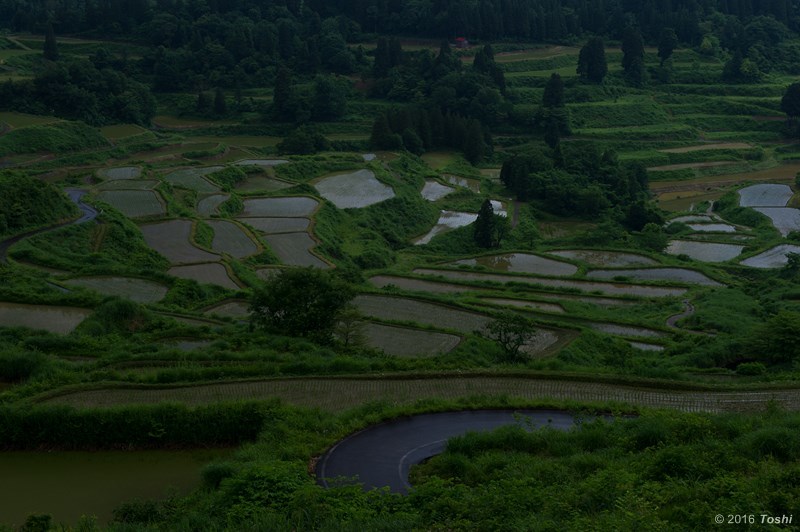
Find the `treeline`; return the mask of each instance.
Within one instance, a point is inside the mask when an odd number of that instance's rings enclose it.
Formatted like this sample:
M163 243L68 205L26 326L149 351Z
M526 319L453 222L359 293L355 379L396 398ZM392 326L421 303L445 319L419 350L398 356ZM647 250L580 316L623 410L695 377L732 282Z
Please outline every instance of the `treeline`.
M648 188L646 171L640 166L621 165L612 151L599 152L592 143L566 142L558 145L551 153L539 152L516 156L504 162L500 176L501 182L522 201L534 201L545 210L559 215L584 217L593 219L611 210L616 210L618 219L632 229L639 230L651 222L658 223L662 221L655 209L647 208Z
M443 113L438 107L430 110L418 106L392 110L381 114L374 120L370 142L375 149L405 149L417 155L433 149L448 148L462 151L466 159L473 164L478 164L493 151L493 141L490 133L478 120L447 112Z
M701 22L715 14L747 20L760 16L771 17L794 30L798 29L798 0L645 0L638 1L618 0L497 0L414 2L375 0L212 0L201 2L188 2L177 0L66 0L43 2L32 0L0 0L0 17L13 31L41 31L46 20L58 21L57 31L72 33L90 32L107 36L137 33L153 37L160 28L160 39L179 46L192 40L199 26L212 30L222 19L239 26L241 17L250 22L310 20L312 26L322 19L342 17L341 25L356 25L360 31L371 33L452 37L458 35L488 39L519 38L533 40L556 40L588 33L620 38L623 28L633 23L640 27L647 39L656 39L663 27L674 27L683 42L698 42L703 34ZM268 25L254 27L248 24L226 37L232 43L247 43L249 37L279 37ZM304 35L284 35L284 41Z
M10 81L0 85L0 110L10 110L35 114L49 115L78 120L94 125L99 125L122 122L148 125L156 110L156 102L148 86L131 78L121 71L114 69L105 55L101 54L92 60L74 59L48 63L33 79L14 82Z
M75 213L76 209L58 189L51 185L27 176L22 172L0 172L0 235L6 235L19 233L29 228L45 225L67 218Z

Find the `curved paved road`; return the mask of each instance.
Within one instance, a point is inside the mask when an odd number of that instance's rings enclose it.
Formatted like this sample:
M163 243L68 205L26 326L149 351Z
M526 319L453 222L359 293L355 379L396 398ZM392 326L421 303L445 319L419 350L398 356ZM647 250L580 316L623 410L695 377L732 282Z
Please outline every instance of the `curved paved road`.
M444 451L448 439L472 431L486 431L512 424L534 428L548 426L561 430L567 430L575 425L576 419L571 415L562 411L548 410L479 410L422 414L372 426L354 434L337 443L322 457L316 468L318 483L325 487L361 483L365 490L388 486L392 492L406 493L411 486L408 481L410 467Z
M86 194L87 190L67 188L65 192L71 201L76 204L81 211L81 217L77 219L30 231L10 238L0 242L0 262L4 263L7 262L7 252L10 247L23 239L68 225L73 224L81 224L95 219L99 212L91 206L83 202L82 199Z

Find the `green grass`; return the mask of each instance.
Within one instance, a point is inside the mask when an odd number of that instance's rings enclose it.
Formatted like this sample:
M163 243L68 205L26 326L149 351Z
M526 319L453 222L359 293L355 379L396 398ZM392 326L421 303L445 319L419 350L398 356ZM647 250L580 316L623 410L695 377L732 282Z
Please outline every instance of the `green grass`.
M38 152L44 152L63 153L107 146L108 142L97 130L79 122L59 122L51 124L39 124L15 129L0 137L0 156Z

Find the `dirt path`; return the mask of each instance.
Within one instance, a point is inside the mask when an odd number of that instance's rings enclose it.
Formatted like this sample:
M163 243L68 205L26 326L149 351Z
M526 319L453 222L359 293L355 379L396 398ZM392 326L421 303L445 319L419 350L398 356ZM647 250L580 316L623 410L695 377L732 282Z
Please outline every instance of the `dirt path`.
M681 329L675 324L680 320L694 314L695 309L689 300L686 299L682 301L684 307L684 311L669 317L666 321L666 326L676 329Z
M672 408L684 411L726 412L733 411L763 411L771 401L788 410L800 410L800 388L735 391L722 389L680 390L590 381L564 380L518 376L448 376L434 378L330 378L292 378L216 383L193 386L154 386L140 385L68 392L61 395L42 399L37 402L93 408L104 408L135 404L153 404L167 401L196 405L226 401L280 399L290 404L333 411L339 411L359 406L367 402L382 400L395 404L406 404L429 398L457 399L474 396L495 397L514 397L532 400L552 399L585 402L616 402L641 407Z

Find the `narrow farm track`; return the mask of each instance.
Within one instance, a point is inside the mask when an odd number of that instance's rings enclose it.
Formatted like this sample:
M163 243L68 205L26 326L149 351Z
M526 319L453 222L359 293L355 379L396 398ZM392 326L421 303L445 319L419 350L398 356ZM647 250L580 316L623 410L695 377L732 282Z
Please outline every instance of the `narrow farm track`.
M445 376L438 378L302 378L230 382L178 387L140 386L71 391L60 395L43 397L37 402L91 408L103 408L134 404L153 404L161 402L173 402L196 405L225 401L279 399L294 405L337 411L358 406L369 401L382 400L397 404L432 398L454 399L473 396L496 397L513 397L533 400L544 399L567 400L583 402L618 402L636 406L712 412L757 411L765 409L771 401L789 410L800 410L800 388L747 391L713 390L672 390L606 383L543 379L534 377Z

